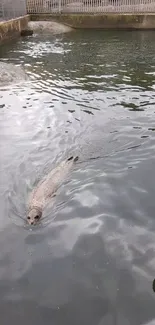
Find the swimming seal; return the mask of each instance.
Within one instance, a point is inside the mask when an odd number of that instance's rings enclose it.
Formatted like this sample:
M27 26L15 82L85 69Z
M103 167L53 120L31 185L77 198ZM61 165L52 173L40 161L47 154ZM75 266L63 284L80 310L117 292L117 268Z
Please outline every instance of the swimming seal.
M70 157L66 160L62 162L54 169L41 181L38 184L33 190L30 196L28 207L28 211L27 220L28 224L33 225L34 225L39 221L42 216L43 210L45 207L49 202L55 195L55 193L63 180L73 165L78 159L78 157L72 157L74 156Z

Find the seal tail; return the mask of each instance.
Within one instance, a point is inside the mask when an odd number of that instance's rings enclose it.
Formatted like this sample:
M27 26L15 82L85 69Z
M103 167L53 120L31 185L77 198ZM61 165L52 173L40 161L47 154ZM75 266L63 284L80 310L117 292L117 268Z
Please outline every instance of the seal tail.
M72 156L68 158L67 161L69 161L73 160L74 162L78 161L79 157L77 155L75 158Z

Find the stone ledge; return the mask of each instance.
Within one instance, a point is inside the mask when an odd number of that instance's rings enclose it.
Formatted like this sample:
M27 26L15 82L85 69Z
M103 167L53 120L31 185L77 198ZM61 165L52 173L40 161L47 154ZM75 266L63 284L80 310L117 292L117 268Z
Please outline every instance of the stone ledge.
M6 21L1 21L0 24L0 43L9 40L14 39L19 36L20 36L22 30L27 29L28 23L30 19L30 16L28 15L25 16L13 19Z
M123 29L134 30L155 29L155 14L99 14L87 14L84 13L80 14L31 14L31 20L36 21L53 21L65 24L73 28L94 29Z

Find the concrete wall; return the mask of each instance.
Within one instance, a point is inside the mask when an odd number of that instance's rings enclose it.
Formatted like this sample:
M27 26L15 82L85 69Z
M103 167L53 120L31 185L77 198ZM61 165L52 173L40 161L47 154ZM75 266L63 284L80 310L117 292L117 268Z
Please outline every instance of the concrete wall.
M22 30L27 28L28 22L30 18L30 16L28 15L14 19L6 21L4 21L0 22L0 43L4 42L4 41L13 39L19 36L21 31Z
M30 16L28 15L7 21L0 22L0 43L4 41L13 39L19 36L21 31L27 28L29 20L40 21L52 21L59 22L74 28L93 29L155 29L155 14L134 14L136 15L128 14L54 14L56 15L48 14L36 14Z
M57 14L53 15L49 14L34 14L36 15L31 15L31 20L43 20L41 21L49 20L63 23L74 28L95 29L155 29L155 14L134 14L136 15L130 14Z

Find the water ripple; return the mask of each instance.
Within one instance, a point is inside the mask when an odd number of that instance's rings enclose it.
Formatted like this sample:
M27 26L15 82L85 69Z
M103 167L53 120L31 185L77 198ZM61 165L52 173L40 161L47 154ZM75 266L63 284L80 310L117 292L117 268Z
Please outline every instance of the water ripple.
M155 271L154 262L155 231L154 216L154 168L155 150L154 95L155 53L154 32L90 32L78 31L63 35L36 35L2 48L0 53L2 62L9 62L23 67L28 75L29 80L3 87L0 91L0 171L1 235L0 240L1 250L0 254L1 324L20 321L24 324L80 324L139 325L148 323L155 318L154 305L154 297L151 291ZM73 170L64 181L55 199L54 207L45 209L40 225L31 230L25 223L28 195L39 180L62 160L72 154L78 154L79 160Z

